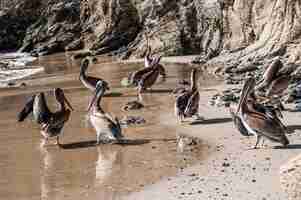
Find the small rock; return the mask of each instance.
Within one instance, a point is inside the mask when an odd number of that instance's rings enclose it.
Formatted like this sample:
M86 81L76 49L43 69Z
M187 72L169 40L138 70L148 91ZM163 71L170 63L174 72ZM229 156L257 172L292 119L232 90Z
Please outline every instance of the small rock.
M221 165L224 167L229 167L230 165L230 163L225 163L225 162Z
M126 105L124 105L122 109L126 111L131 110L135 110L140 109L144 107L144 105L138 101L133 101L126 103Z

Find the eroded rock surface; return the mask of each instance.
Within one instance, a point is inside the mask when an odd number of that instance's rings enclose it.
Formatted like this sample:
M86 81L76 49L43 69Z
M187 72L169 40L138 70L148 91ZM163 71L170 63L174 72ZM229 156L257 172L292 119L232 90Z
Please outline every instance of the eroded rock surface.
M26 35L24 39L22 47L21 46L20 51L29 51L35 54L43 55L66 50L76 50L82 48L82 43L80 37L81 33L80 16L79 18L80 6L80 0L58 0L56 1L49 1L46 7L44 7L38 20L29 27L27 28Z
M218 67L220 64L227 67L238 68L238 71L253 69L259 61L279 56L287 63L296 63L300 62L301 53L300 49L301 33L301 2L292 0L263 1L259 0L181 0L177 1L159 0L71 0L26 1L16 0L18 6L5 10L1 10L0 25L4 27L1 31L1 44L1 48L20 48L24 51L32 51L36 53L43 54L67 50L74 50L82 48L93 50L97 54L109 53L124 58L144 56L147 45L146 36L155 53L159 53L163 55L173 55L196 54L200 55L194 62L206 63L210 66Z

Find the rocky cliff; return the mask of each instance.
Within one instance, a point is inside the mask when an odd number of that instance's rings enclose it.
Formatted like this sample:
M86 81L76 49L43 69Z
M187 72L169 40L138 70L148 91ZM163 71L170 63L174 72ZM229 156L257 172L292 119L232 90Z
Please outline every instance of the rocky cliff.
M301 33L301 0L207 0L83 0L53 0L43 1L39 0L29 1L20 0L17 6L1 12L0 23L3 28L0 33L0 49L18 48L22 51L29 51L40 54L45 54L59 51L80 49L82 48L94 50L97 54L110 53L124 58L135 57L140 57L145 54L147 40L151 45L154 51L166 55L200 54L200 56L196 62L219 62L237 66L256 61L281 55L286 62L296 62L300 61Z

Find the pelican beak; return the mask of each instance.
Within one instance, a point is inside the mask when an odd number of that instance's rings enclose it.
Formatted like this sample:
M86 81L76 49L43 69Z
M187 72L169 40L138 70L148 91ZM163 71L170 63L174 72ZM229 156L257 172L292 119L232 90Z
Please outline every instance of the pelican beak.
M95 94L89 105L87 111L88 109L88 112L91 110L92 106L93 105L96 98L96 96Z
M95 90L94 95L88 107L88 112L91 110L92 106L97 98L97 96L103 89L103 87L101 87L97 86ZM108 88L108 86L105 87Z
M239 104L236 111L236 115L237 115L242 105L245 101L246 98L253 87L251 86L254 86L255 82L256 81L252 78L248 79L247 79L243 87L242 92L240 99Z
M74 110L70 103L65 96L64 94L63 99L64 97L64 101L71 110L74 111Z

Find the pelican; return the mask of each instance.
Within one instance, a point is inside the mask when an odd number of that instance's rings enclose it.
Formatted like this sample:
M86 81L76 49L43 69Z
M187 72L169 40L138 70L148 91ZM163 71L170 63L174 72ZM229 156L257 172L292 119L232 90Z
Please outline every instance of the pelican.
M152 62L156 61L154 60L160 58L161 60L161 57L159 56L155 57L157 56L151 56L151 50L152 52L151 48L148 43L148 38L147 41L147 49L146 54L144 58L144 64L145 68L148 68L152 66ZM159 70L159 74L164 78L166 78L166 71L164 67L159 63L158 62L157 66Z
M278 95L278 96L282 94L284 90L286 90L292 77L292 73L294 72L296 68L295 66L291 66L283 67L283 65L280 59L277 59L271 63L266 70L263 75L263 77L256 88L258 90L262 90L266 89L265 96L269 98L273 97L273 95Z
M189 117L197 113L199 105L199 93L197 87L196 81L197 77L196 75L197 71L196 69L192 69L191 76L191 82L190 89L186 91L184 91L178 96L177 96L175 104L175 114L180 122L182 122L185 117Z
M96 85L99 80L104 81L103 79L95 77L89 76L86 75L86 72L90 63L90 60L88 58L84 58L81 63L80 68L80 73L79 78L83 85L91 91L93 92L95 89Z
M151 88L152 86L156 81L158 77L160 72L158 64L160 61L161 57L158 57L156 60L155 58L151 64L152 71L151 69L151 71L147 73L142 76L138 83L138 92L139 94L146 90L147 88Z
M251 100L253 103L253 109L257 110L256 111L261 113L265 115L269 115L270 116L276 120L278 120L281 125L282 126L283 126L285 130L286 128L283 124L279 118L283 118L283 116L280 110L281 109L276 108L272 106L264 106L264 105L257 102L255 101L257 100L254 92L255 91L251 92L247 98L251 99ZM237 105L235 109L235 107L231 105L229 105L229 111L233 120L235 126L243 136L251 136L253 135L251 131L250 133L247 128L243 122L241 111L241 106L240 109Z
M60 146L59 137L65 124L69 119L71 112L73 109L71 105L65 96L63 90L59 88L54 88L54 95L58 103L59 107L58 111L54 112L51 112L48 107L47 104L44 93L40 93L31 97L27 102L22 110L18 115L18 121L20 122L24 121L27 116L32 112L33 113L34 121L40 125L41 131L40 131L42 135L45 139L43 145L47 142L49 138L56 137L56 144ZM66 107L65 102L66 104L71 110Z
M96 87L93 98L89 105L88 110L88 115L92 125L96 131L97 137L97 144L104 143L110 143L115 141L119 141L123 139L122 130L119 121L117 117L115 119L103 110L101 106L100 105L101 99L105 92L105 91L109 89L109 88L106 82L101 80L97 82Z
M254 146L255 150L262 137L266 138L272 141L281 143L283 146L287 146L289 143L289 141L285 135L285 129L280 120L276 117L267 113L259 112L254 108L254 102L253 98L248 98L250 93L254 90L255 82L254 78L250 78L245 82L242 93L237 110L241 110L242 117L241 118L242 122L249 133L256 135L256 142Z

